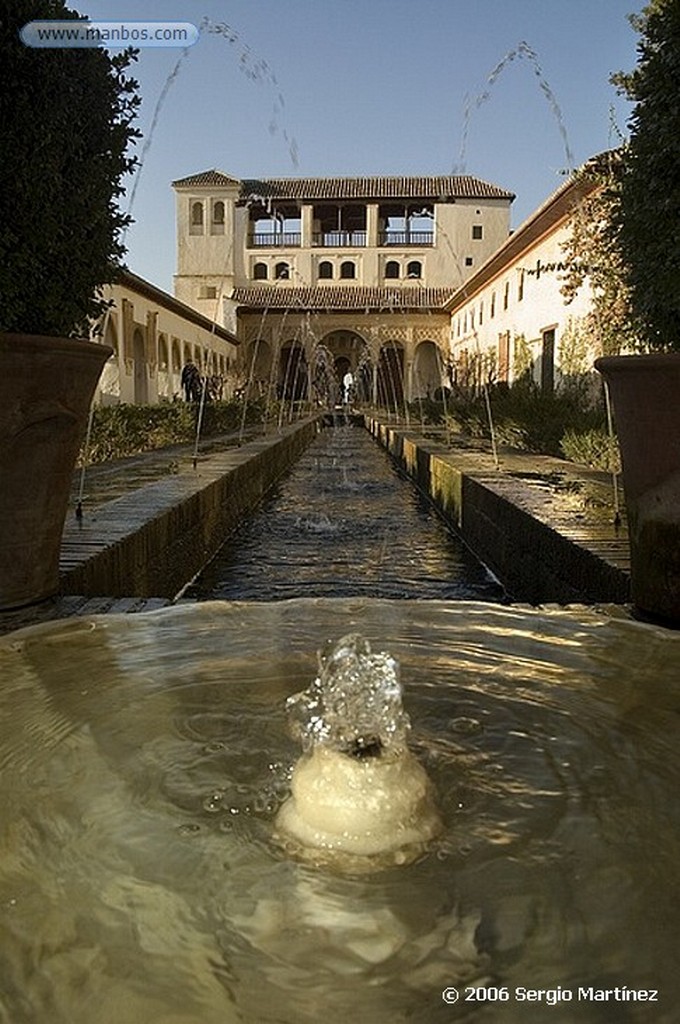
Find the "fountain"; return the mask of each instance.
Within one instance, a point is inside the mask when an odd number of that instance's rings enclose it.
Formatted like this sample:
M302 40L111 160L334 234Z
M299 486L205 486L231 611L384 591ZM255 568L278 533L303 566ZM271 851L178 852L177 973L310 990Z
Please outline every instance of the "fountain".
M408 862L421 854L425 843L442 829L427 775L407 747L406 738L411 723L403 709L396 662L387 653L372 654L369 642L356 633L338 640L331 650L319 657L319 674L308 689L287 699L294 735L301 740L305 753L292 772L291 795L277 815L276 829L294 843L292 850L302 856L338 860L355 870Z
M0 640L2 824L0 844L0 1020L18 1024L39 1020L68 1024L145 1019L156 1024L305 1024L323 1019L386 1022L507 1024L546 1019L563 1024L600 1024L604 1020L673 1024L680 987L674 962L680 928L677 790L680 779L680 637L663 629L585 608L532 610L485 603L344 598L183 604L152 613L65 620L14 633ZM324 637L338 639L361 632L376 655L358 640L323 655L319 677L344 661L343 651L378 659L393 691L392 659L399 662L413 754L433 783L440 827L404 865L391 854L352 854L353 866L333 856L291 857L282 834L300 752L286 725L290 716L312 752L324 743L325 727L307 714L319 695L316 683L285 706L315 675L314 653ZM362 720L360 734L369 763L375 722ZM401 748L407 731L398 710L393 736Z

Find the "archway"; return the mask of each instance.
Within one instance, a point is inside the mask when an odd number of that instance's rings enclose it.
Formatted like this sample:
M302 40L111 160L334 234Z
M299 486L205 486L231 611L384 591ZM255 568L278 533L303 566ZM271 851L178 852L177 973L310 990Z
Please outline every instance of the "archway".
M279 395L285 400L300 400L307 398L308 386L308 373L306 356L302 345L294 341L286 343L282 346L279 361Z
M442 386L440 354L436 345L432 340L419 343L415 351L413 366L413 375L411 393L413 399L420 398L434 398L435 392Z
M159 397L169 398L172 394L172 385L168 343L166 335L161 333L158 340L158 375Z
M381 347L378 364L377 379L378 403L392 410L397 411L404 406L404 354L403 347L396 342L389 342Z
M113 349L113 355L104 366L99 383L99 399L102 405L110 405L117 404L120 400L120 369L118 336L114 320L114 316L111 312L106 319L106 325L103 342Z
M148 381L144 338L142 332L139 328L135 328L133 335L133 370L134 403L139 405L148 404Z
M173 337L172 342L172 364L171 387L171 394L173 395L181 389L181 370L182 362L180 348L180 342L178 338Z
M322 337L322 343L332 354L339 381L348 372L355 374L366 347L366 343L359 333L351 330L335 330Z
M255 388L256 392L262 394L266 393L271 379L272 365L272 350L270 344L261 338L256 338L248 347L245 360L244 372L251 387Z

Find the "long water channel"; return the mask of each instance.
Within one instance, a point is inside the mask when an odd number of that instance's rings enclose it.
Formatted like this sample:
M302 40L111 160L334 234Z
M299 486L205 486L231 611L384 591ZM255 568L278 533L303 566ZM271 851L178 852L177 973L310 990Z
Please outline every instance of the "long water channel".
M227 539L220 552L187 591L188 598L267 601L301 597L333 597L366 596L385 599L503 600L503 590L487 570L446 526L411 482L400 475L390 459L363 427L345 423L322 432L258 512Z

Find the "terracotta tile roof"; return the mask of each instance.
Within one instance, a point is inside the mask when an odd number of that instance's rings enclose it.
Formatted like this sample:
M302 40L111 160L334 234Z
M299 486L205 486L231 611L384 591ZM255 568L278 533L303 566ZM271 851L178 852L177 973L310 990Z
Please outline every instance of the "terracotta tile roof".
M236 184L241 185L240 181L223 173L215 169L211 169L172 182L173 187L227 186Z
M446 301L451 295L451 289L442 288L394 287L292 286L284 285L280 287L272 286L243 287L234 289L230 298L240 306L261 310L267 309L316 310L326 311L335 310L374 310L382 311L414 309L435 311L442 310Z
M250 196L258 196L292 200L372 199L416 199L487 198L514 199L514 194L495 185L468 175L460 176L405 176L249 179L241 181L241 197L244 201ZM173 181L175 187L203 187L233 185L237 180L214 169Z
M242 194L244 198L251 194L274 198L308 200L337 199L402 199L411 198L435 200L439 198L514 198L513 194L494 185L469 176L420 176L416 177L380 177L279 179L247 180L242 182Z

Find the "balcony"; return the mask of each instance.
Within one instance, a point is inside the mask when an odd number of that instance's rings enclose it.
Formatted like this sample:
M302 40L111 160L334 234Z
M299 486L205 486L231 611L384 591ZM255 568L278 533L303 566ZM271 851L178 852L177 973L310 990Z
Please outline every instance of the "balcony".
M314 247L337 248L349 247L347 248L365 247L367 243L367 234L365 230L352 231L336 230L335 231L319 232L315 232L312 237L312 243Z
M301 243L301 232L254 232L249 236L248 245L251 248L291 248L300 247Z
M403 231L395 230L389 231L381 232L379 236L379 246L395 246L402 247L415 246L422 247L434 245L434 231Z

